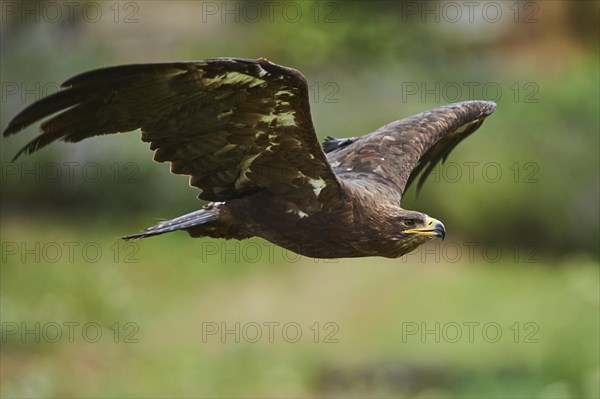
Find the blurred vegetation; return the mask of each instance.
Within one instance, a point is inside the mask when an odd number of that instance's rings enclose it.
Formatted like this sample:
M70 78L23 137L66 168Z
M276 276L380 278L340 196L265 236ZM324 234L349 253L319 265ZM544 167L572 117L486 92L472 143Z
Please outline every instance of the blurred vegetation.
M113 262L114 226L90 229L56 220L41 230L35 222L9 224L14 242L50 242L58 237L65 242L96 242L106 253L98 262L84 263L78 250L72 263L65 254L55 263L35 262L30 254L25 265L19 256L10 256L2 268L2 319L27 323L31 330L34 322L79 322L73 343L21 342L19 334L3 336L1 373L3 397L336 397L481 397L594 398L598 396L598 269L595 260L578 256L557 262L532 264L514 263L510 257L492 264L477 256L474 263L421 262L417 257L404 262L387 259L368 260L354 259L326 262L303 258L295 262L285 261L277 250L273 259L264 254L257 263L247 260L235 261L233 253L212 255L200 264L202 246L179 235L169 235L160 240L141 241L133 257ZM231 333L223 342L220 334L203 339L202 326L206 322L224 323L232 331L236 323L299 323L303 336L297 344L283 341L281 330L275 330L273 344L268 341L266 326L259 342L236 341ZM455 343L430 335L406 335L405 323L426 323L426 329L435 330L435 324L459 323L463 336ZM335 342L324 342L326 329L315 344L311 324L336 323ZM90 321L102 326L103 338L94 344L82 338L81 326ZM125 329L116 344L112 327L116 321L122 326L132 321L138 328L131 343L124 343ZM499 324L502 335L493 343L494 329L485 337L481 326L491 322ZM478 323L471 343L464 323ZM454 330L448 330L447 337L454 337ZM518 336L513 328L519 322Z
M205 260L203 249L223 241L190 240L182 232L136 243L135 264L110 257L114 236L141 230L160 218L171 218L198 208L197 190L187 187L187 177L170 175L168 165L152 163L149 150L136 133L94 138L78 144L56 144L11 164L12 155L37 132L37 127L0 142L3 259L0 278L2 322L95 321L105 326L132 321L139 325L138 344L77 342L73 344L25 343L3 334L0 372L2 397L115 397L119 396L238 397L378 396L383 397L600 397L599 326L600 155L598 1L502 2L503 19L489 23L475 7L474 21L452 22L452 10L442 2L291 2L303 12L297 20L277 2L272 21L267 15L267 2L226 3L233 13L223 16L224 2L96 2L104 14L95 23L79 11L55 22L2 7L1 44L2 102L0 128L29 103L56 90L62 81L85 70L116 64L200 59L227 56L268 59L301 70L309 81L313 118L319 138L363 135L386 123L448 102L486 98L498 102L497 110L472 137L462 143L428 181L417 200L412 189L404 198L403 207L420 210L445 221L450 243L495 243L505 249L534 244L534 263L525 263L506 256L494 264L480 255L454 263L411 255L405 260L361 259L325 263L303 258L291 263L280 255L255 262L216 255ZM337 322L339 343L241 343L201 342L201 323L205 322L296 321L306 329L313 323ZM401 342L403 322L499 322L507 338L496 343ZM5 243L32 244L52 242L94 242L106 253L96 264L83 259L35 262L6 253ZM532 322L539 326L538 343L513 343L509 325ZM53 2L26 2L41 11ZM485 84L501 92L481 90ZM262 18L253 18L259 5ZM53 180L57 166L62 176Z

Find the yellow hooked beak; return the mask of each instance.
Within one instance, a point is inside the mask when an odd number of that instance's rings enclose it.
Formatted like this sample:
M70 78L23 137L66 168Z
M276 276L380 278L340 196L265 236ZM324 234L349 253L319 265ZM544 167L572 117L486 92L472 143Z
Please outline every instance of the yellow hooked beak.
M442 222L436 219L432 218L428 216L425 222L426 227L420 228L409 229L404 231L405 234L416 234L428 236L436 237L444 239L446 234L445 227Z

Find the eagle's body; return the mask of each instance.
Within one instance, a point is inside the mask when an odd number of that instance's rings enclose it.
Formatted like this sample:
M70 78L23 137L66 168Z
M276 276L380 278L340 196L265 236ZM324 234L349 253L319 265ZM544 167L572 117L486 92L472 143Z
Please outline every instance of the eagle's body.
M202 190L199 198L211 201L200 210L157 225L142 232L124 238L139 238L185 229L191 236L241 239L257 236L302 255L323 258L374 256L397 257L409 252L433 237L444 237L445 229L442 223L422 213L401 209L400 201L408 185L423 171L418 189L432 168L463 139L476 130L495 109L495 103L472 101L445 106L389 124L365 136L347 139L328 138L321 149L312 124L306 80L298 71L270 63L265 59L254 60L222 58L196 62L132 65L102 69L82 74L63 83L67 89L34 103L11 121L4 134L10 135L45 117L63 111L42 124L43 133L21 150L30 153L58 139L73 142L96 135L142 129L142 140L150 142L157 161L170 161L172 173L190 175L190 184Z
M398 241L398 235L390 234L398 230L393 221L386 221L381 208L374 206L370 209L362 208L369 203L377 204L377 199L373 197L364 202L364 197L352 197L350 190L347 200L334 199L327 208L306 216L294 204L263 192L249 197L210 205L211 211L217 211L220 215L218 221L201 225L190 231L191 235L241 239L254 236L258 236L287 249L306 256L324 258L356 257L374 255L396 257L400 255L404 241ZM420 244L428 239L420 236L412 236ZM336 234L332 234L330 226L335 226ZM373 253L371 247L377 248L378 253Z

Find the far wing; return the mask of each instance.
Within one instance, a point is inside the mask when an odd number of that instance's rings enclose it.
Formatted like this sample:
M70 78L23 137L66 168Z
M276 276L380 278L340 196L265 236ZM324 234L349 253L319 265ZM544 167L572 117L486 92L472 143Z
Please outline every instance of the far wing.
M151 142L150 148L156 151L154 158L158 162L170 161L172 173L190 175L190 184L201 189L200 199L219 201L240 197L264 188L293 201L316 201L324 193L338 193L339 185L318 142L311 119L307 84L302 74L296 70L274 64L264 59L255 60L219 58L204 61L116 66L84 73L68 80L62 85L65 89L31 105L13 119L4 132L5 137L60 111L41 125L42 132L16 155L34 152L54 141L76 142L92 136L142 129L142 141Z
M463 140L479 128L483 122L495 109L495 103L482 101L468 101L439 107L386 125L374 132L358 138L353 138L346 141L338 140L337 145L326 143L327 157L335 172L341 177L350 177L357 174L368 176L373 180L390 187L401 196L422 171L417 187L418 193L430 172L440 161L444 161L452 150Z

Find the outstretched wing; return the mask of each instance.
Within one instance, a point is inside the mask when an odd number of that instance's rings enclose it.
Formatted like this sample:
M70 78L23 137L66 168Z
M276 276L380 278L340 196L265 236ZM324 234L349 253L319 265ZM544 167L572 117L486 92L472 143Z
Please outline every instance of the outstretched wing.
M219 58L204 61L116 66L84 73L68 80L63 85L64 89L31 105L13 119L4 132L5 137L15 133L33 123L61 111L41 125L42 133L22 149L17 155L34 152L56 140L75 142L97 135L130 131L141 128L143 141L151 143L150 148L155 151L154 159L159 162L170 161L172 173L190 175L190 184L201 189L200 199L217 201L238 198L261 189L267 189L292 201L316 201L322 194L338 192L339 184L318 142L311 119L307 84L302 74L296 70L274 64L264 59L258 60Z
M331 139L324 144L327 151L327 157L335 172L342 178L352 178L356 175L367 175L373 180L388 186L401 197L412 182L422 173L416 188L418 193L431 171L440 161L444 161L455 146L479 128L483 122L495 109L495 103L482 101L468 101L447 105L424 112L408 118L393 122L380 128L376 131L362 137L335 141Z

